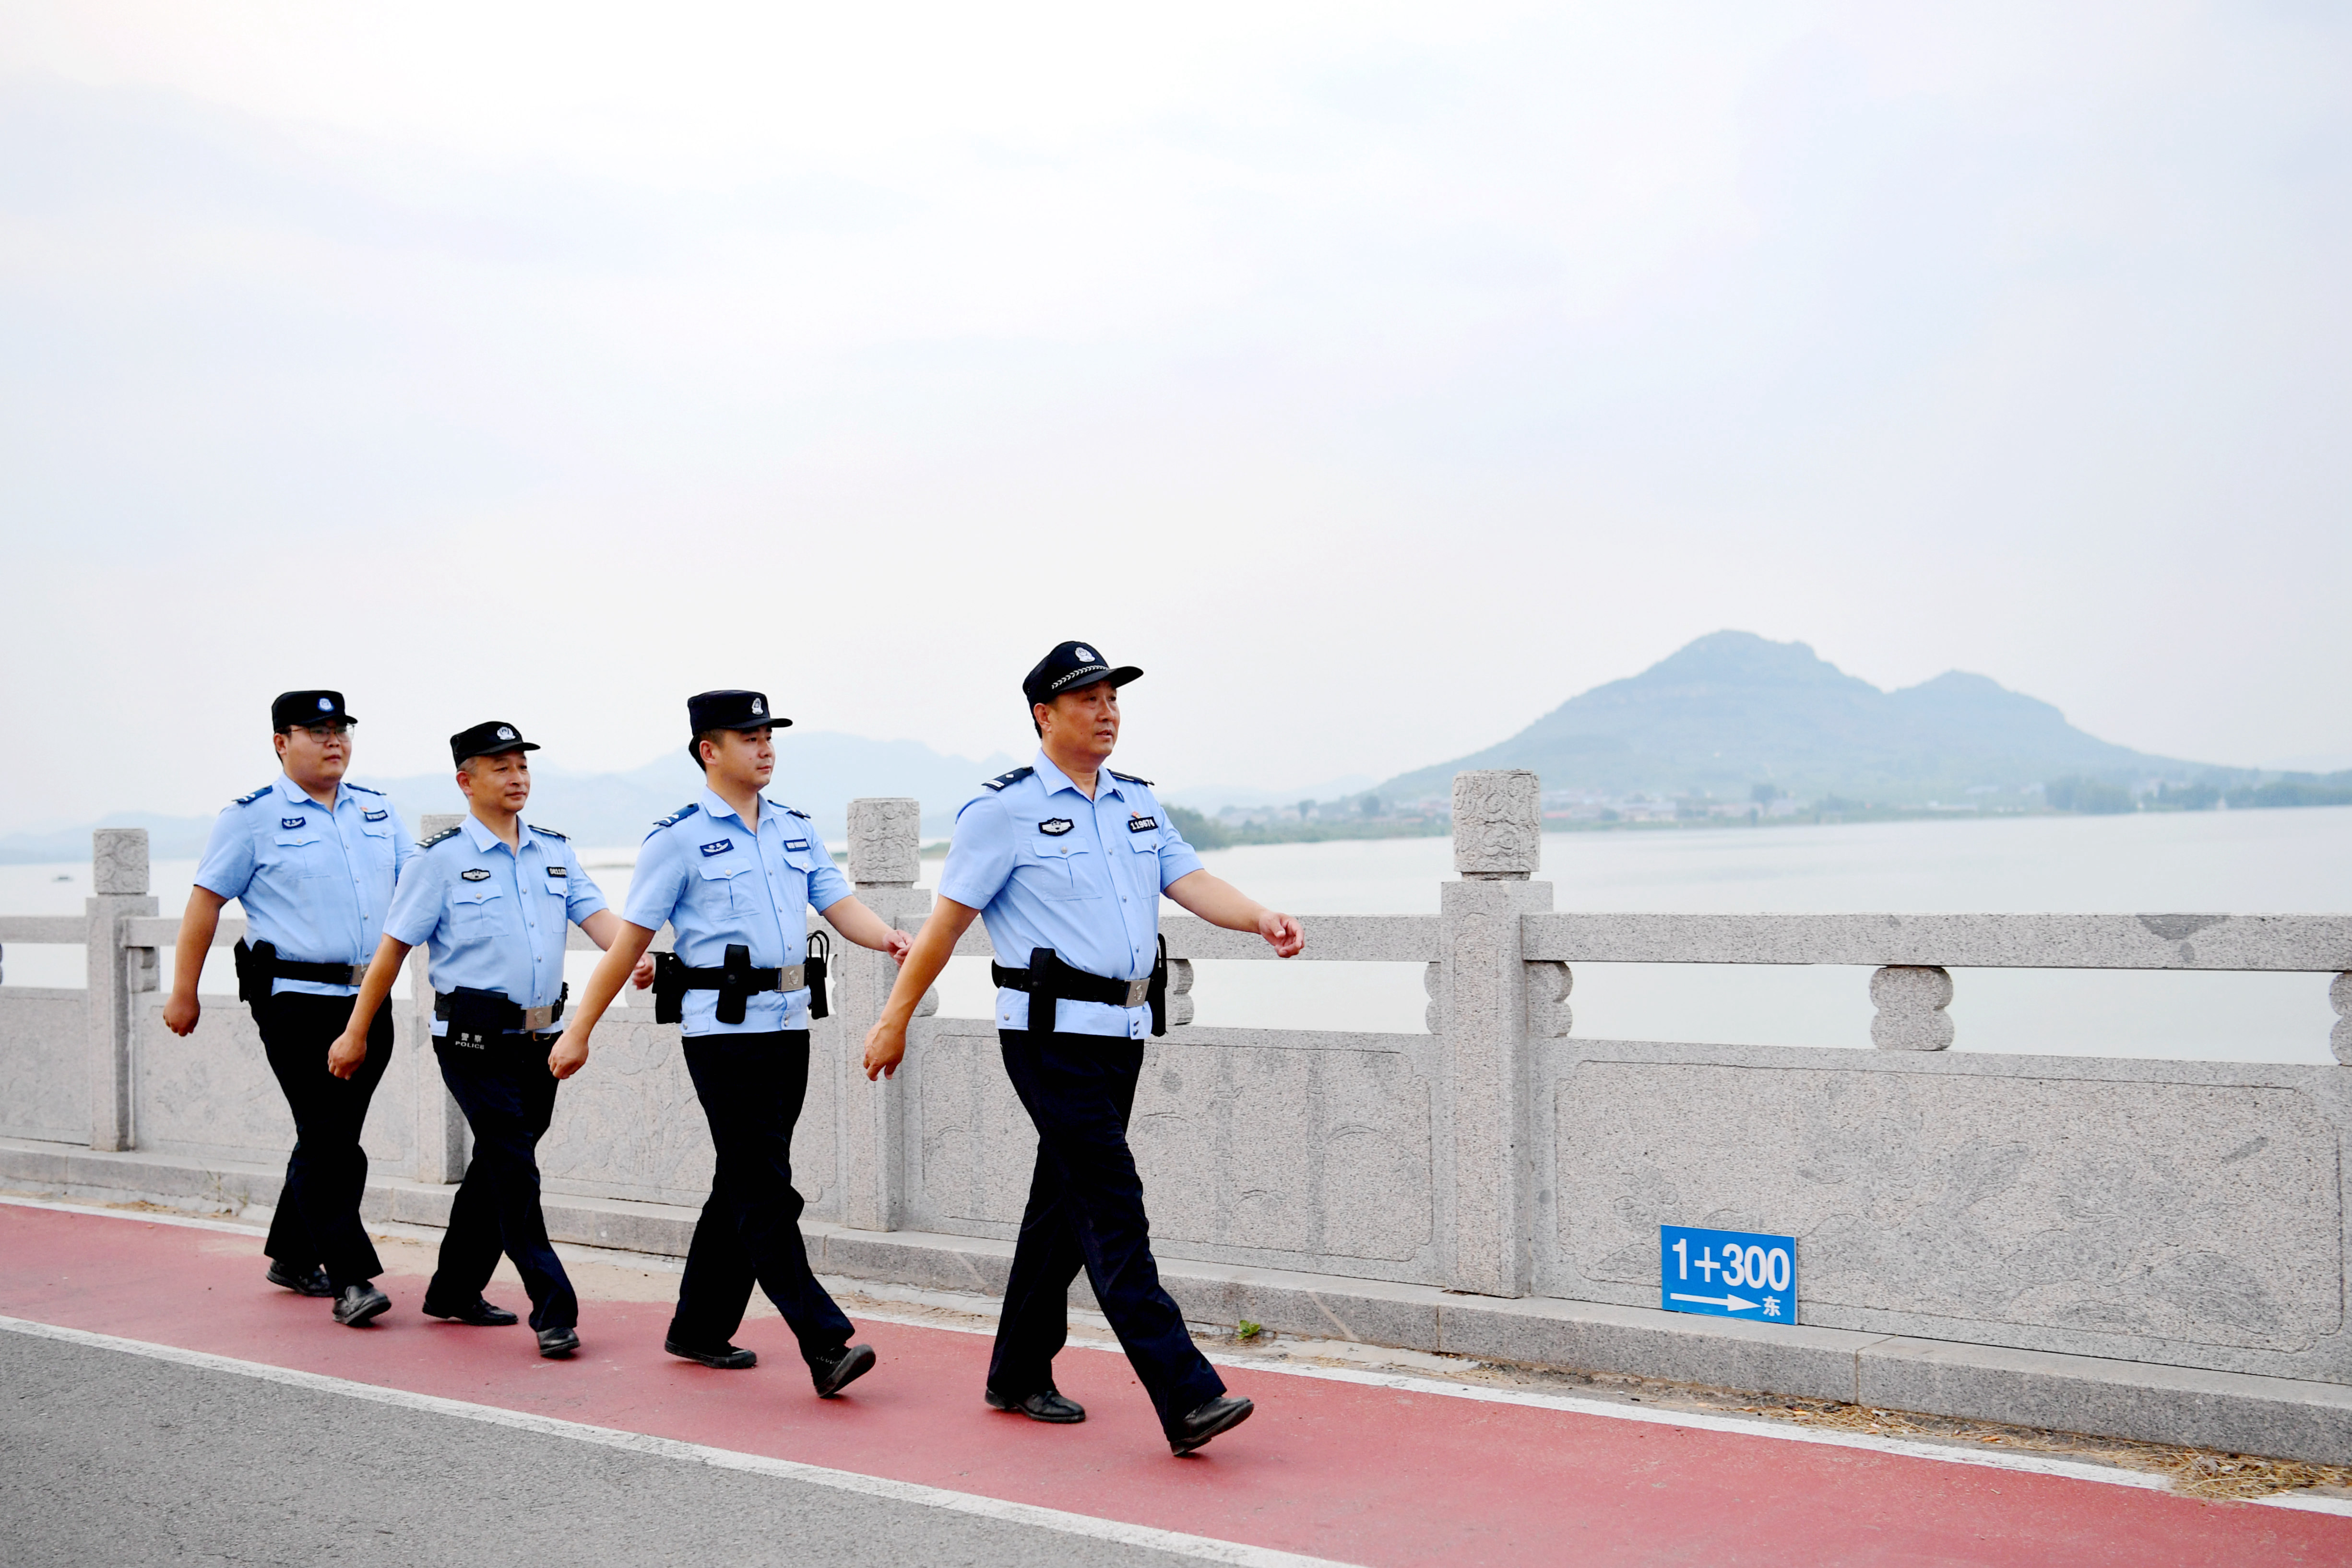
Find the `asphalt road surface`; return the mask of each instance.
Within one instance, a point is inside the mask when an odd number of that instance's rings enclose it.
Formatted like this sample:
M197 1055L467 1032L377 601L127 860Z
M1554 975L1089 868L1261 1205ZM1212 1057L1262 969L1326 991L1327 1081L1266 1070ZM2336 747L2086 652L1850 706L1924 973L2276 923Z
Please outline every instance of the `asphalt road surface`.
M14 1568L146 1563L572 1565L691 1563L1042 1568L1053 1564L1196 1565L1195 1559L777 1477L734 1472L688 1459L653 1456L22 1334L0 1333L0 1561Z

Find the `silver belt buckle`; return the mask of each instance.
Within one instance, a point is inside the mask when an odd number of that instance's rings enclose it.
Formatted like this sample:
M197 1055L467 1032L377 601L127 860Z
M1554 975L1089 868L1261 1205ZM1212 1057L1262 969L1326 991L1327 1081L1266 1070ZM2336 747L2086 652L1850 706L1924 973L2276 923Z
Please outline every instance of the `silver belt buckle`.
M351 977L348 984L355 987L363 984L368 966L364 964L353 964L351 971Z
M552 1026L554 1007L551 1005L523 1010L521 1028L527 1032L539 1032L547 1030Z
M806 987L805 963L781 966L777 991L789 992L802 989Z
M1130 1008L1145 1005L1149 996L1150 978L1146 978L1127 981L1127 992L1124 1005Z

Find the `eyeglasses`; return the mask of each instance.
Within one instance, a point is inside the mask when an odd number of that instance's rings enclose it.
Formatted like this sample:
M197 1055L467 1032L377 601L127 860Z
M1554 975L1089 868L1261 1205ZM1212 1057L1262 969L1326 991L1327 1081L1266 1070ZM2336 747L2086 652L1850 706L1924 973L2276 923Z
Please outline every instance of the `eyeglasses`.
M315 741L323 743L331 739L347 735L354 721L347 720L335 720L315 724L289 726L286 732L289 733L299 728Z

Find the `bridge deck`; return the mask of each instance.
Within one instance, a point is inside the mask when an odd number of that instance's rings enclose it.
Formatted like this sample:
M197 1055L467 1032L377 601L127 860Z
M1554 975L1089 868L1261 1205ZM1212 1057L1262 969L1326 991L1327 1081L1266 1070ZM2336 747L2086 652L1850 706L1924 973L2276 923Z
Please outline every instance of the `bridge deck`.
M513 1412L1281 1552L1364 1564L1579 1563L2293 1563L2352 1561L2352 1517L2263 1506L2207 1502L2141 1489L1730 1431L1296 1375L1255 1366L1227 1368L1228 1382L1260 1403L1255 1419L1188 1461L1171 1458L1122 1359L1076 1346L1062 1357L1062 1387L1092 1413L1085 1426L1055 1429L985 1410L978 1397L989 1344L972 1333L882 1321L860 1326L882 1364L841 1401L814 1400L781 1321L755 1318L740 1336L762 1359L751 1373L716 1373L662 1355L663 1302L589 1300L581 1357L565 1363L537 1360L525 1330L470 1331L420 1317L421 1278L388 1277L394 1311L365 1331L333 1326L325 1306L266 1286L255 1236L102 1215L0 1204L0 1316ZM201 1431L153 1438L156 1444L202 1442Z

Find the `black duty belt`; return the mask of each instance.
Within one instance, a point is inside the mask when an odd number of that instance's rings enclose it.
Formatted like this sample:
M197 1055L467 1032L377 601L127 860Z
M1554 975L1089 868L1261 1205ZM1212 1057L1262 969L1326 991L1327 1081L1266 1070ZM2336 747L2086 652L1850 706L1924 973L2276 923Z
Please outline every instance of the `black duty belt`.
M364 963L310 962L280 958L272 942L240 940L232 952L240 1000L251 1005L266 1001L271 995L273 980L280 979L353 986L362 984L367 967Z
M991 974L997 986L1024 992L1030 996L1029 1028L1032 1033L1054 1034L1057 1002L1066 1000L1097 1003L1119 1007L1150 1006L1152 1036L1166 1034L1166 939L1160 937L1155 965L1149 977L1132 980L1111 979L1076 969L1061 961L1054 949L1034 949L1028 969L1012 969L992 963Z
M682 1023L684 993L693 990L718 990L717 1020L726 1025L744 1022L748 999L754 994L796 991L806 987L811 993L809 1010L812 1019L829 1016L824 984L830 944L821 931L809 936L810 954L803 963L764 968L751 966L748 944L728 944L720 967L689 967L673 952L656 953L654 990L656 1023Z
M525 1008L512 1002L503 992L466 987L435 994L434 1016L450 1025L446 1036L451 1045L480 1048L504 1035L546 1031L562 1017L569 987L565 984L554 1003L545 1007Z

